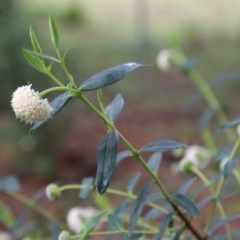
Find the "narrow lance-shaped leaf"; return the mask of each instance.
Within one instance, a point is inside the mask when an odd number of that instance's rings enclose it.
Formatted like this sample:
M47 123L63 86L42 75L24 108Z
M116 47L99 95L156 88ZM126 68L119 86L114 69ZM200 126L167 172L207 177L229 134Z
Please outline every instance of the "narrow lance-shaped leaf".
M189 180L181 186L181 187L178 192L178 193L185 194L196 180L198 178L195 177Z
M132 156L132 155L131 151L127 150L125 151L123 151L117 154L117 157L116 164L118 164L124 159L128 157Z
M169 226L172 220L174 214L173 213L169 213L163 220L161 223L159 230L159 231L155 237L154 236L153 240L161 240L164 236L166 230Z
M36 53L40 53L41 55L42 51L41 48L36 36L32 27L30 27L30 37L33 48Z
M37 57L33 52L23 48L22 50L24 57L30 65L36 69L37 70L43 73L46 73L46 68L42 60L40 59L42 58Z
M240 118L233 120L228 122L220 127L220 130L228 130L226 129L237 127L240 123Z
M69 101L72 99L72 95L70 93L66 92L64 92L64 93L56 97L50 104L51 105L53 109L51 113L50 112L50 117L46 120L35 123L30 130L30 134L31 133L35 130L41 126L50 119L62 109L67 103Z
M38 57L41 59L41 58L49 60L54 62L61 63L59 62L61 61L56 58L50 55L44 54L45 53L40 53L29 50L27 50L30 54L31 52L33 56Z
M131 234L135 227L142 210L145 205L148 194L153 184L153 181L149 182L142 188L142 189L137 197L132 213L130 217L129 226L129 233Z
M134 189L136 186L141 176L141 173L137 173L136 175L131 178L127 186L127 191L128 193L132 193L134 190Z
M93 188L93 178L84 178L81 183L81 184L85 186L85 188L81 189L79 193L79 197L82 199L86 199L88 196L90 192Z
M148 162L148 166L151 170L152 172L157 173L158 170L161 162L162 153L157 152L155 153L149 158Z
M57 47L58 49L58 45L59 41L57 28L56 24L54 20L51 16L50 14L49 16L49 30L51 38L52 43L56 49Z
M97 170L95 184L99 193L101 194L105 193L110 183L113 173L115 169L117 153L118 143L119 140L118 135L116 131L112 130L107 133L101 141L98 147L97 160Z
M160 140L153 142L140 148L139 152L164 152L172 150L179 148L185 148L189 147L187 145L176 141L170 140Z
M117 94L117 95L110 104L106 107L105 112L108 117L111 121L115 121L119 115L122 110L122 109L124 105L124 101L123 97L119 94Z
M199 216L200 214L200 212L197 206L191 199L184 195L180 193L178 193L174 195L173 194L172 201L183 209L189 214L194 217Z
M89 91L101 88L115 83L122 79L135 69L146 66L141 64L131 62L129 63L125 63L105 70L100 72L95 75L94 75L85 81L81 84L80 89L82 91Z

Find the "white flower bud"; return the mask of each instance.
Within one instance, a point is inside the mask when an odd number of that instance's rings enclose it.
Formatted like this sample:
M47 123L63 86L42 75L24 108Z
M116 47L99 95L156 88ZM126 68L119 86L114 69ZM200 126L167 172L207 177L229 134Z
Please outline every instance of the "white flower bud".
M58 239L59 240L70 240L71 238L71 237L70 233L66 231L63 231L59 234Z
M237 124L236 130L237 136L240 137L240 123L238 126Z
M157 60L157 65L161 70L166 71L170 70L171 66L170 61L171 57L175 54L174 50L170 49L165 49L161 50L157 56L156 62Z
M61 191L59 190L59 186L55 184L49 184L46 188L45 193L48 199L52 201L59 199L61 195Z
M96 210L94 208L90 207L84 208L79 207L75 207L71 209L70 209L67 215L66 222L67 220L67 224L72 231L76 233L80 233L84 228L85 227L88 220L96 214Z
M189 172L191 168L191 166L194 166L200 169L202 169L206 168L210 161L211 157L211 153L205 148L198 145L191 145L185 152L184 157L180 160L179 165L179 170L186 173L187 172Z
M31 87L31 85L25 85L27 86L18 87L14 92L12 95L11 104L17 118L22 119L20 120L25 121L26 124L33 124L39 121L45 120L49 118L51 111L53 110L49 103L47 99L43 99L40 97L38 92L34 91Z

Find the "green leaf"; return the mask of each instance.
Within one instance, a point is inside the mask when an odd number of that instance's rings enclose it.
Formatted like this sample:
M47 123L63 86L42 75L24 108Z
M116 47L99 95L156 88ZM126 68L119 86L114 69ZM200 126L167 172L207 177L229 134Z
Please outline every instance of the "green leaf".
M161 162L162 153L157 152L155 153L149 158L148 163L149 164L147 164L149 168L150 168L152 172L157 173Z
M93 188L93 178L84 178L81 183L82 185L86 186L85 188L81 189L79 193L79 197L82 199L86 199Z
M42 53L38 53L30 50L26 50L29 52L33 54L34 56L42 58L55 62L60 63L60 61L56 58L50 55L49 55Z
M8 206L7 206L1 202L0 203L0 213L1 211L0 217L0 221L1 225L3 225L8 228L11 228L13 225L15 221L14 222L14 217L10 210Z
M97 162L97 170L95 184L99 193L101 194L105 193L111 180L113 173L115 169L117 153L118 143L119 140L118 135L116 131L112 130L107 133L101 141L98 147Z
M172 201L183 209L189 214L194 217L198 216L200 215L200 211L199 209L192 200L185 195L184 195L180 193L176 193L178 194L174 194L172 198Z
M51 41L55 48L58 48L59 41L57 28L56 24L54 20L51 16L50 14L49 16L49 28L51 39Z
M42 58L37 57L36 54L35 54L31 51L24 48L22 50L24 57L30 65L36 69L37 70L43 73L46 73L46 68L42 60L40 59Z
M34 124L30 130L30 134L31 133L35 130L41 126L50 119L62 109L67 103L68 102L72 99L72 95L68 92L65 92L55 98L50 104L52 106L53 110L50 114L50 117L46 120L40 121Z
M81 84L80 89L82 91L89 91L101 88L115 83L122 79L135 69L146 66L147 65L143 65L136 63L131 62L129 63L125 63L103 71L98 73L95 75L91 77Z
M108 117L111 121L115 121L119 115L124 105L124 101L123 97L119 94L117 94L117 95L110 104L106 107L105 112Z
M169 213L163 220L161 223L159 230L159 231L155 237L154 236L153 240L159 240L163 239L166 229L168 228L172 220L174 215L173 213Z
M179 148L185 148L189 147L187 145L176 141L170 140L159 140L154 142L153 142L143 147L138 151L141 152L164 152L172 150Z
M30 37L33 48L36 53L40 53L41 55L42 51L41 48L36 36L32 27L30 27Z
M240 123L240 118L233 120L228 122L225 124L221 126L220 125L220 130L225 130L230 128L234 128L238 126Z
M138 195L133 209L132 213L130 217L129 226L129 233L131 234L135 227L142 210L145 205L148 194L153 184L153 181L150 181L144 186Z

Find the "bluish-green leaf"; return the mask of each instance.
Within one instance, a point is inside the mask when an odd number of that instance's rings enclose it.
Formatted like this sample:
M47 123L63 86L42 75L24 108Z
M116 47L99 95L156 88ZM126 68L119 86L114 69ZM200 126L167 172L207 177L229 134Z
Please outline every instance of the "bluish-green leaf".
M230 161L230 159L224 164L223 169L223 175L225 179L227 178L232 171L233 169L236 165L236 159L231 159Z
M225 124L224 123L221 127L220 125L220 130L225 130L230 128L234 128L238 126L240 123L240 118L237 118L237 119L230 121Z
M125 63L103 71L98 73L95 75L91 77L81 84L80 89L82 91L89 91L104 87L115 83L119 81L129 74L129 73L138 68L146 66L141 64L131 62L129 63Z
M140 148L139 152L164 152L169 151L180 148L185 148L189 147L187 145L176 141L170 140L158 140Z
M111 231L115 231L122 230L123 228L123 222L122 220L118 215L114 214L110 214L109 213L107 222L108 230Z
M132 156L132 155L131 151L127 150L125 151L123 151L117 154L117 157L116 164L118 164L124 159L128 157Z
M185 194L196 180L198 178L195 177L189 180L181 186L178 192L182 194Z
M174 215L173 213L169 213L163 220L160 225L159 231L155 237L154 236L153 240L162 240L163 236L164 237L166 229L168 228L172 220Z
M53 18L49 15L49 30L52 44L53 44L55 48L58 48L59 39L58 34L57 27L55 22Z
M93 188L93 178L84 178L81 183L81 184L85 186L85 188L81 189L79 193L79 197L82 199L86 199L88 196L90 192Z
M178 194L174 194L172 198L172 201L187 212L189 214L194 217L198 216L200 215L200 211L196 204L189 198L187 196L180 193L176 193Z
M163 153L157 152L153 154L149 159L147 164L149 168L150 168L152 172L157 173L161 162L162 154Z
M37 70L43 73L46 73L46 68L42 60L40 59L42 58L37 57L33 52L23 48L22 50L24 57L30 65L36 69Z
M0 190L3 191L19 191L20 189L20 184L18 180L15 176L10 175L5 177L0 180Z
M211 194L210 196L208 196L202 200L197 204L197 207L200 209L204 208L207 204L213 200L214 200L214 198Z
M229 223L240 219L240 214L236 215L230 216L228 216L224 219L220 219L219 217L219 221L218 219L216 223L214 223L214 224L210 229L210 231L209 229L210 236L225 225Z
M127 191L128 193L132 193L134 190L134 189L136 186L141 176L141 173L137 173L136 175L131 178L127 186Z
M92 232L98 225L99 227L99 225L101 221L105 216L106 214L105 212L101 212L94 216L87 222L86 227L87 228L83 229L82 235L79 239L79 240L81 239L82 240L87 239L88 234Z
M130 217L129 226L129 233L131 233L134 229L135 227L142 210L146 203L146 200L149 192L153 184L153 181L149 182L148 182L142 189L138 195L133 209L132 213Z
M111 121L115 121L119 115L122 110L122 109L124 105L124 101L123 97L119 94L117 94L117 95L110 104L106 107L105 112L108 117Z
M105 193L110 183L113 173L115 169L117 153L118 143L119 140L117 132L113 130L108 132L101 141L98 147L97 160L97 170L95 184L99 193L101 194Z
M50 119L62 109L67 103L69 101L72 99L72 95L70 93L66 92L64 92L64 93L56 97L50 104L52 106L53 110L50 114L50 117L46 120L35 123L30 130L30 134L31 133L35 130L41 126Z
M42 51L39 43L32 27L30 27L30 37L33 48L36 53L42 53Z

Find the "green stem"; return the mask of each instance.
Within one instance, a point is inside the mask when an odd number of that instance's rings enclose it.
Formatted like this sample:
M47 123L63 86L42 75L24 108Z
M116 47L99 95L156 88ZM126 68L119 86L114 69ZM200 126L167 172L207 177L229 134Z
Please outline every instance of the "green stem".
M223 124L229 121L221 106L219 102L209 85L203 77L195 70L191 70L189 73L189 77L193 80L195 84L211 108L215 111L217 115L216 114L219 124ZM230 130L226 131L226 134L230 142L232 142L234 141L236 137L232 129L228 129Z
M67 79L68 79L70 83L72 83L76 90L77 88L78 90L78 87L75 82L72 76L69 72L65 64L64 58L62 58L60 53L59 49L56 48L55 50L56 50L57 55L60 62L60 65L63 70L63 71L67 77Z
M187 227L197 239L202 240L206 239L206 237L202 237L197 230L193 227L191 223L188 219L182 212L176 204L172 201L170 196L156 174L150 169L145 161L137 149L135 149L132 145L118 130L111 121L94 106L80 91L76 97L77 97L92 111L100 118L109 129L115 129L118 133L120 139L132 153L133 157L134 155L138 161L142 166L144 169L152 179L160 190L165 198L168 202L173 208L177 214L182 220L186 225Z
M131 193L126 192L114 189L108 188L107 191L107 193L119 196L128 198L134 200L138 197L137 196ZM78 190L85 189L86 187L85 185L77 184L67 184L69 185L64 185L59 187L59 190L62 192L68 190L74 190L74 189ZM166 214L170 213L168 211L157 204L153 203L149 203L148 205L160 211L165 214ZM92 186L91 190L93 190L95 188Z
M59 86L61 87L65 87L63 83L62 83L49 71L45 74L48 76Z
M47 219L50 219L48 220L59 222L60 225L60 222L45 209L40 206L30 199L19 193L15 192L8 191L4 191L4 193L5 193L9 196L21 203L25 206L32 210L36 212Z
M211 192L214 198L214 203L218 209L220 215L223 220L227 219L226 218L226 214L222 205L222 204L219 199L219 195L221 191L222 186L224 182L224 178L223 177L221 178L216 192L215 191L208 179L205 176L199 169L194 166L191 167L192 172L196 174L209 189ZM231 230L229 224L225 224L225 228L227 237L228 240L232 240Z
M67 91L70 89L66 87L53 87L48 89L47 89L41 92L39 95L42 97L52 92L61 91Z

